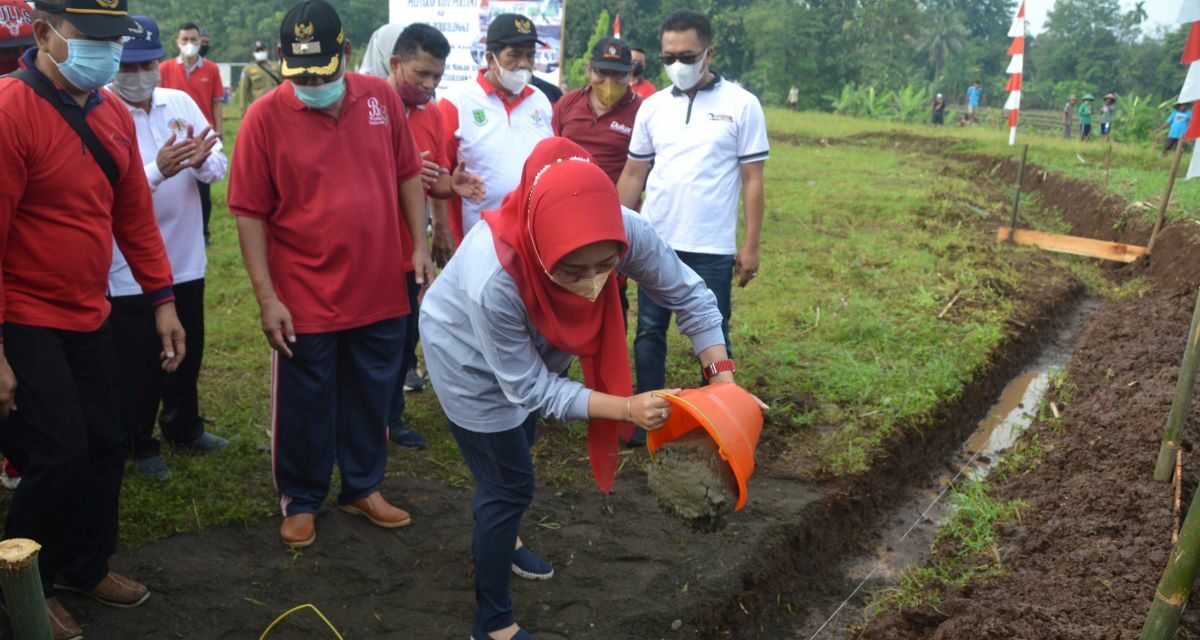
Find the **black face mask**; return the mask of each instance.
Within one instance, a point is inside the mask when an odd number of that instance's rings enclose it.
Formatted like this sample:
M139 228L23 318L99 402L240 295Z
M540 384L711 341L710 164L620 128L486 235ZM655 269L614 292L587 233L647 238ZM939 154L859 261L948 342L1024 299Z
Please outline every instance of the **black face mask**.
M632 74L635 78L640 78L645 70L645 65L639 62L639 63L633 63Z
M202 57L206 57L209 50L209 44L201 44L199 48L199 55Z

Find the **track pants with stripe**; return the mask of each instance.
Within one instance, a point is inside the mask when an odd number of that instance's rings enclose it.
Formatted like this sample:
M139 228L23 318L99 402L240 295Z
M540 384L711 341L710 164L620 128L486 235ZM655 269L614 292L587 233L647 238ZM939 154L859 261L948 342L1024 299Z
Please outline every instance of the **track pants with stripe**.
M328 492L335 456L342 478L338 504L346 504L370 495L383 480L387 457L387 416L402 362L408 315L338 332L296 335L292 359L273 352L272 412L273 470L284 516L318 511Z

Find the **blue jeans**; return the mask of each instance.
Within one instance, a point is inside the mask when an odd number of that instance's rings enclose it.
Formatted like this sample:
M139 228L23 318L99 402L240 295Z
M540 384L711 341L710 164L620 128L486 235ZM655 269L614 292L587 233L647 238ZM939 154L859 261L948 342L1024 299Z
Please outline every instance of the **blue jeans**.
M477 485L471 504L474 521L472 546L475 574L476 622L487 632L503 629L514 623L509 585L516 542L523 513L532 502L535 486L535 475L530 450L535 439L538 414L533 413L519 426L497 433L480 433L467 430L451 423L451 431Z
M657 304L640 288L638 294L638 324L634 343L636 378L636 389L638 393L664 388L667 347L667 332L670 322L671 310ZM731 314L731 298L733 271L735 259L734 255L717 255L675 251L681 261L697 273L716 297L723 320L722 327L727 349L732 359L732 352L729 334Z

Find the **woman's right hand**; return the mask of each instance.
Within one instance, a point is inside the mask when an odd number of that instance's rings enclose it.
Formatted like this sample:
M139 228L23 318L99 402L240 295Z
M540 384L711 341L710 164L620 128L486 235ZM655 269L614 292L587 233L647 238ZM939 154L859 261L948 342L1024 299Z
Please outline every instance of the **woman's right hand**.
M630 398L630 411L632 422L637 426L648 431L653 431L664 426L672 410L672 404L662 395L678 395L682 389L670 389L639 394Z

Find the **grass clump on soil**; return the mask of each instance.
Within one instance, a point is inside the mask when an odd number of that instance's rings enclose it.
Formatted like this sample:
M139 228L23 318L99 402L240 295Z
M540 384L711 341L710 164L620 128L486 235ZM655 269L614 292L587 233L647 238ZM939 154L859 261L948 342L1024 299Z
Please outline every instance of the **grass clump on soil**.
M776 140L766 170L766 218L760 275L748 288L735 290L732 336L741 384L771 404L766 430L783 434L786 444L778 453L802 478L862 473L884 454L886 440L899 430L923 425L937 407L956 398L1004 339L1006 321L1016 313L1023 274L1010 250L997 245L974 211L996 208L978 179L947 170L947 162L901 149L857 145L787 144ZM259 329L259 311L245 273L223 181L215 186L206 293L206 349L200 385L202 413L215 420L209 430L231 439L231 447L205 458L164 450L175 476L164 483L127 474L122 499L121 542L133 546L180 533L251 522L279 514L271 473L269 418L270 351ZM407 423L425 437L428 448L420 452L392 449L387 472L390 478L430 478L456 487L470 487L470 478L431 388L408 396ZM557 487L590 486L583 425L543 425L533 452L541 483ZM771 110L768 121L772 132L842 136L864 129L859 120ZM685 339L673 331L669 338L668 386L693 387L701 377ZM1067 275L1023 258L1024 268L1044 282ZM226 117L226 153L233 151L238 119ZM644 462L641 453L622 457L622 473ZM631 345L636 321L631 310Z
M874 616L887 611L902 611L940 602L946 590L964 586L973 579L995 577L1004 573L1003 556L997 544L997 527L1007 524L1019 524L1025 504L1021 500L1004 501L990 495L986 481L972 478L951 489L950 500L955 512L939 529L930 549L930 562L906 569L900 575L896 585L874 593L867 611ZM862 627L869 626L869 619Z

